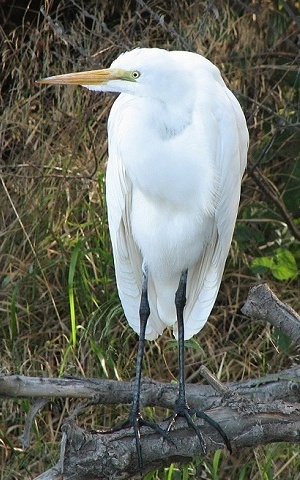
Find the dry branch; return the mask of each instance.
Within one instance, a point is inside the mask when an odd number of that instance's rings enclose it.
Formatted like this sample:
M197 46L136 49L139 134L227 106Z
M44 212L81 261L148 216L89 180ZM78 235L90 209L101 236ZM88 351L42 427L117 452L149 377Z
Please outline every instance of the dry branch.
M58 379L41 377L29 377L22 375L0 375L0 397L13 398L42 398L50 400L54 397L67 398L87 398L99 404L128 404L132 402L133 382L120 382L112 380L79 378L62 378ZM255 402L273 402L279 400L293 403L300 402L300 365L265 377L238 382L223 384L230 393L235 393L241 396L250 398ZM144 378L142 382L141 395L141 403L143 407L150 406L158 406L168 409L173 408L178 392L178 387L174 384L164 383ZM186 386L188 404L193 408L200 408L207 410L220 406L226 395L222 396L209 385L192 384Z
M280 301L267 285L266 283L252 288L249 293L248 298L242 309L242 311L246 316L269 322L288 336L291 340L300 345L300 317L290 306Z
M87 432L79 428L72 422L67 422L63 428L65 439L65 452L57 469L62 466L64 474L63 479L84 480L130 479L139 474L136 456L135 442L131 430L124 430L120 432L105 435ZM291 442L300 442L300 406L289 405L278 402L272 405L256 404L254 413L242 408L234 409L227 407L217 408L207 413L222 426L231 440L233 450L280 441ZM199 441L192 431L187 429L184 421L179 421L171 435L177 447L163 441L158 435L145 428L142 433L142 449L145 468L143 474L160 467L166 466L173 462L189 462L193 457L201 455ZM210 426L199 420L199 424L207 442L208 451L212 452L222 447L222 443L216 431L212 430ZM57 480L61 478L58 470L53 477L38 476L38 480ZM167 423L161 425L166 428Z

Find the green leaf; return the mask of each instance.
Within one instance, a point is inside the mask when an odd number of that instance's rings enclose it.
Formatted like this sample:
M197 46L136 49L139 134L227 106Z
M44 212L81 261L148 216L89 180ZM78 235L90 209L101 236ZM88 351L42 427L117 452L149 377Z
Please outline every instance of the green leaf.
M252 270L256 273L261 274L265 273L266 271L270 271L274 277L278 280L287 280L295 278L297 276L298 272L296 260L293 254L289 250L281 248L277 248L274 255L275 256L255 258L251 265Z
M274 265L272 271L274 277L279 280L287 280L296 277L298 272L297 265L294 255L290 251L286 249L278 248L276 251L274 259Z
M76 347L77 337L76 333L77 329L76 318L75 304L74 287L74 279L79 256L82 249L83 243L84 245L84 240L79 240L76 244L71 255L69 268L68 281L69 309L70 307L71 334L70 342L75 349Z
M262 257L258 258L255 258L252 262L251 267L254 272L255 273L262 274L268 271L268 270L272 270L274 262L273 257Z

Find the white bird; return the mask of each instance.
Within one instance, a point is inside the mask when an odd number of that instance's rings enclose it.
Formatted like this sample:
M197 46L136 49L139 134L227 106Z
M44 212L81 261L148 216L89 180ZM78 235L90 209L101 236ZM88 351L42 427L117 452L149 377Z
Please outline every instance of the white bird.
M142 460L139 438L141 425L150 425L170 440L170 436L156 425L143 419L140 413L140 388L142 361L145 339L155 340L166 327L173 327L174 335L179 341L179 394L171 424L178 415L185 417L189 425L195 429L204 451L205 443L201 433L190 417L195 414L207 420L217 428L226 443L230 446L224 431L202 412L189 409L185 395L184 366L184 339L189 339L203 327L213 307L219 288L235 225L240 196L241 180L246 164L248 144L248 132L244 115L236 98L226 86L217 67L199 54L181 51L168 51L156 48L139 48L120 55L108 69L66 74L44 79L40 83L81 85L91 90L121 93L113 104L108 123L109 157L106 178L108 216L118 291L127 320L133 329L140 335L134 396L131 413L126 424L134 427L140 467Z

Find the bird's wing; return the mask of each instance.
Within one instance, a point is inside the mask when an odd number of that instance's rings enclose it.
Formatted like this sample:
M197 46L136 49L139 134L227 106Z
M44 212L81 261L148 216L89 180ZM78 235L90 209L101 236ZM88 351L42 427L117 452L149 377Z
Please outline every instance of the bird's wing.
M128 322L135 332L139 333L140 328L139 319L139 308L141 295L142 281L142 255L133 237L131 227L131 220L132 184L125 170L121 155L118 149L119 142L118 137L123 128L122 123L124 120L122 115L123 107L126 103L127 99L127 95L121 94L115 102L111 110L108 123L109 155L106 174L106 196L108 211L109 228L113 251L115 271L119 296ZM146 334L146 338L151 339L155 338L162 332L164 325L160 322L157 311L156 305L151 305L151 314L147 325ZM154 287L150 281L148 287L150 295Z
M139 330L138 303L141 295L142 273L142 260L141 255L132 237L130 225L130 213L131 207L132 185L130 180L127 175L120 157L117 147L118 123L120 119L116 108L113 107L110 115L108 124L109 152L109 157L106 174L106 196L108 211L108 217L110 234L113 250L115 270L119 296L125 311L125 314L133 329L138 332Z
M239 204L241 180L246 164L248 141L248 132L245 119L240 106L235 97L224 85L217 110L213 112L216 130L213 129L214 139L218 138L219 142L215 164L218 180L218 188L217 203L214 217L208 226L211 230L210 240L198 262L189 270L187 290L188 294L185 312L186 319L185 330L185 338L189 338L199 331L205 323L214 304L219 288L234 229ZM209 145L209 132L207 132Z

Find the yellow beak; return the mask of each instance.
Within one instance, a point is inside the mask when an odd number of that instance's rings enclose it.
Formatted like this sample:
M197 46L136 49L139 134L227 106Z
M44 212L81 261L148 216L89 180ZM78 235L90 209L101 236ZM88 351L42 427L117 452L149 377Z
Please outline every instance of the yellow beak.
M71 73L60 75L48 77L37 81L37 83L46 84L61 84L84 85L105 85L108 81L113 80L124 80L135 81L130 76L128 71L120 69L115 69L107 68L109 69L93 70L83 72Z

